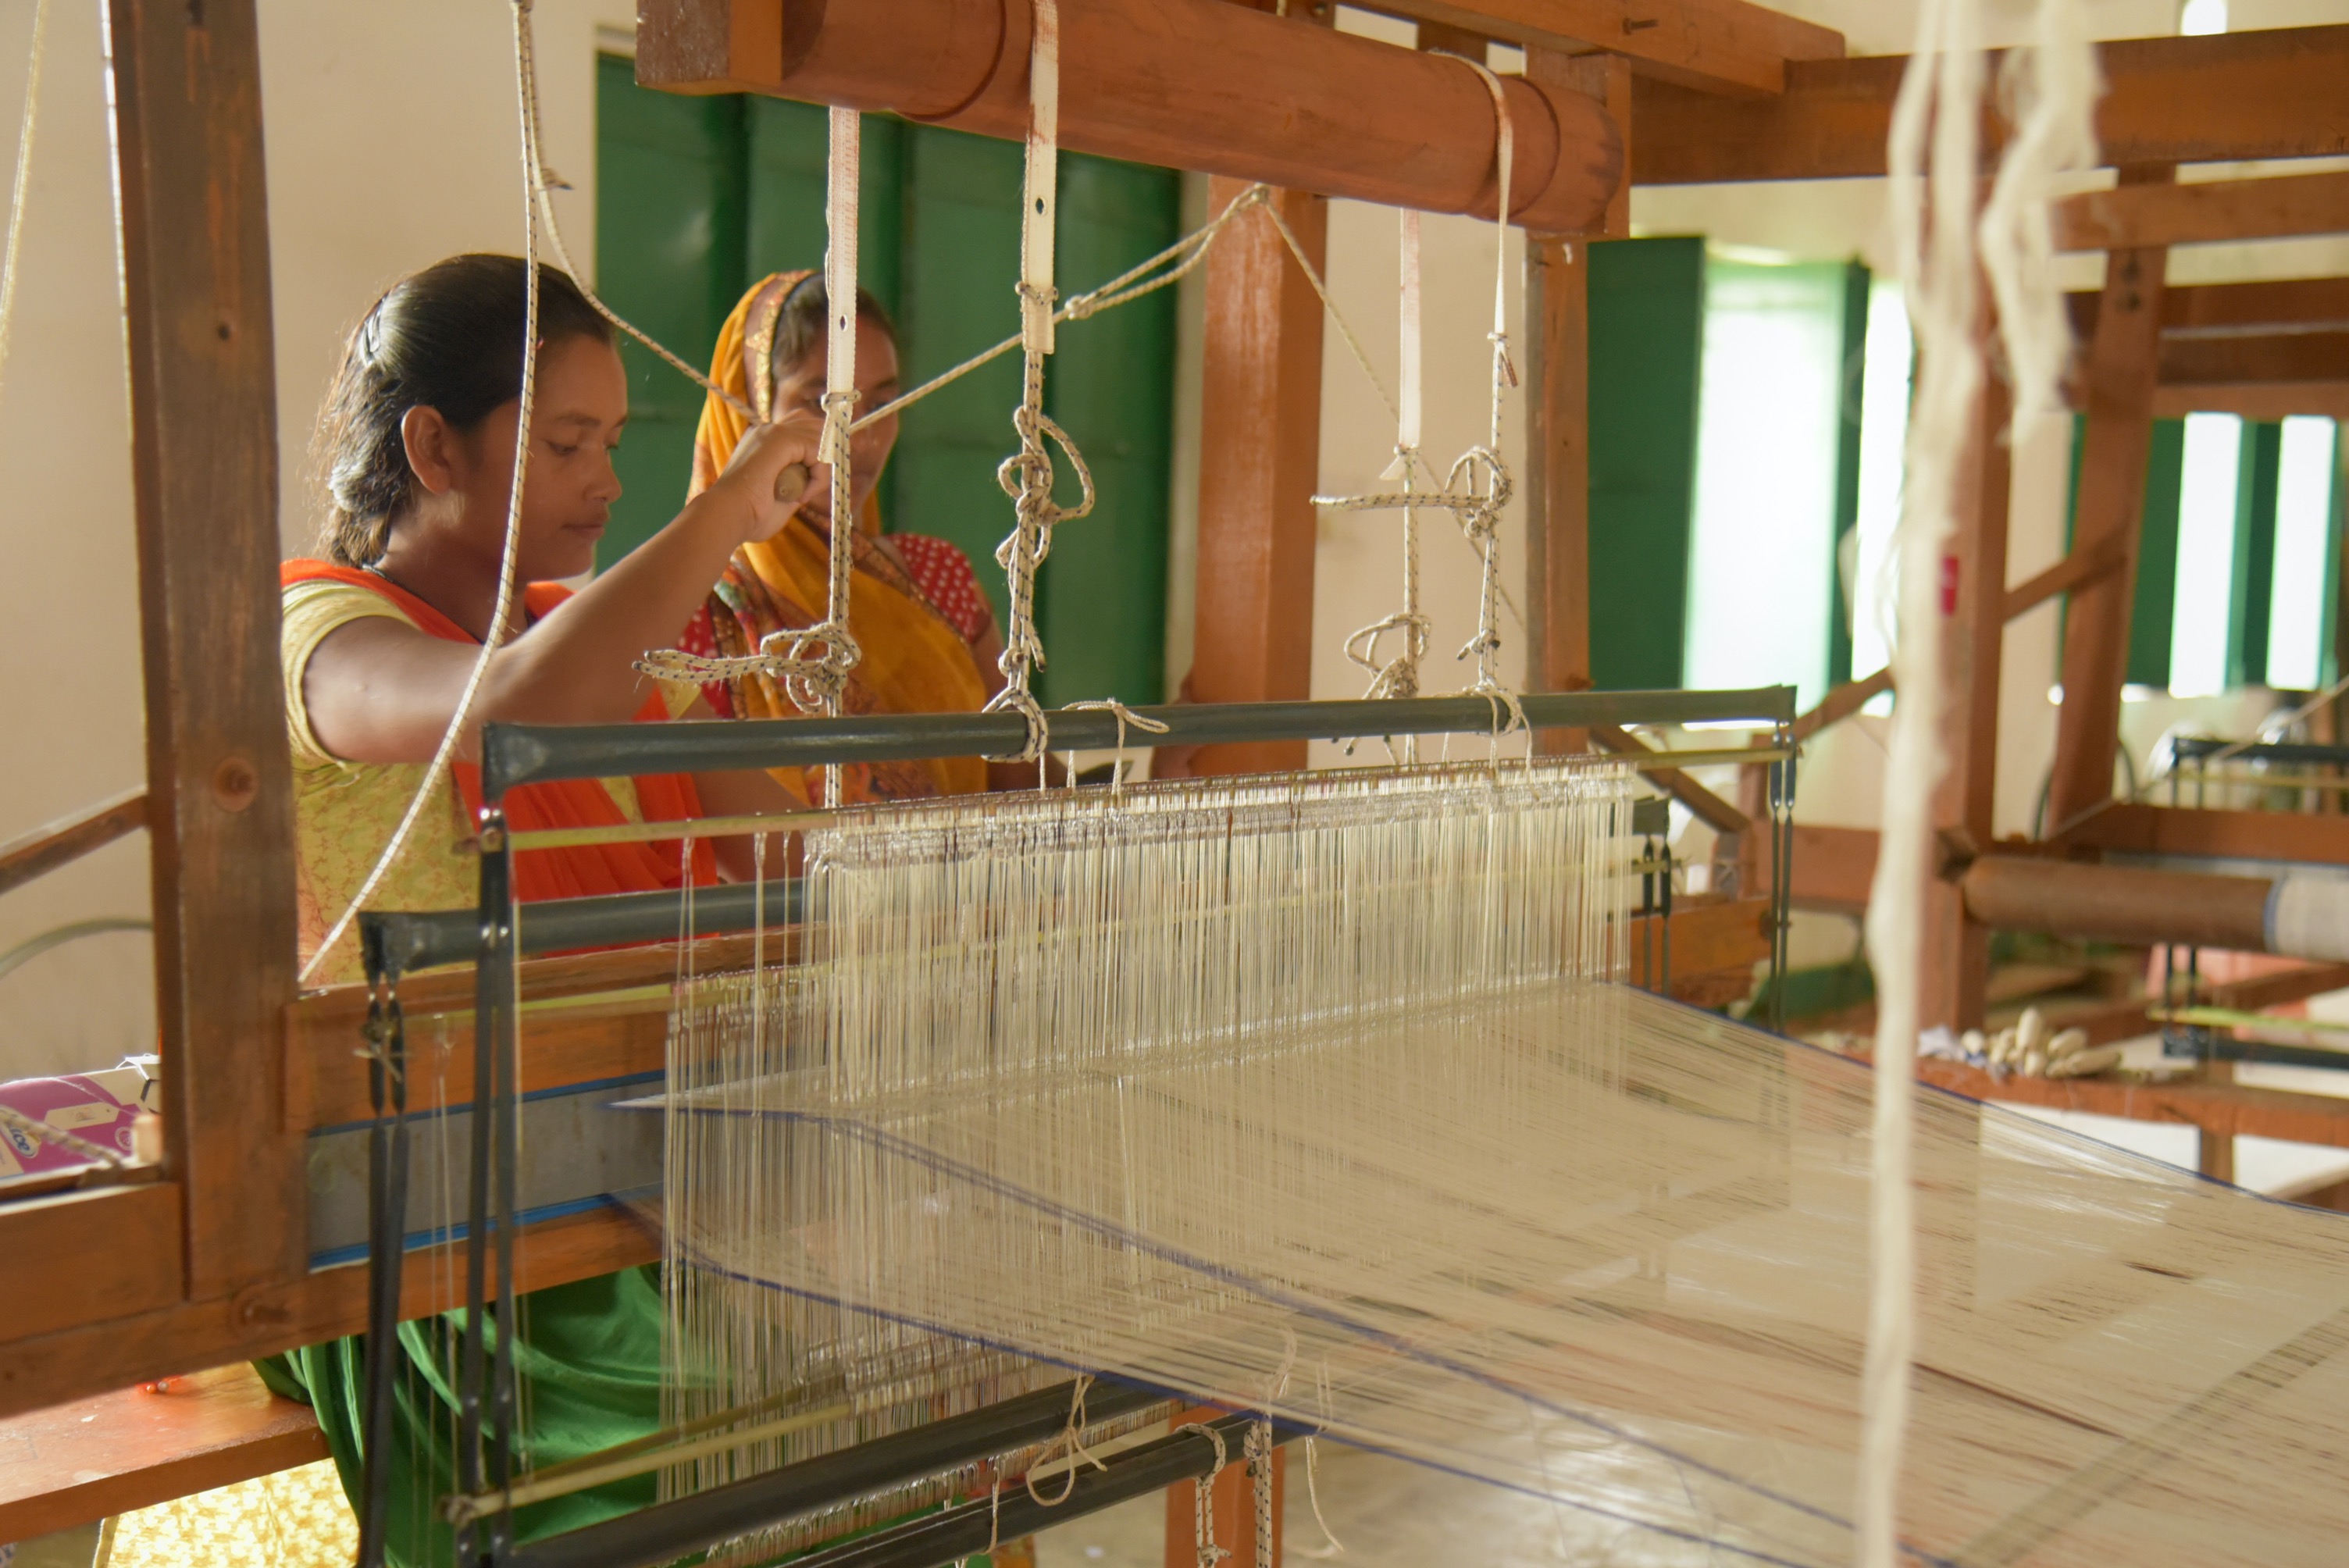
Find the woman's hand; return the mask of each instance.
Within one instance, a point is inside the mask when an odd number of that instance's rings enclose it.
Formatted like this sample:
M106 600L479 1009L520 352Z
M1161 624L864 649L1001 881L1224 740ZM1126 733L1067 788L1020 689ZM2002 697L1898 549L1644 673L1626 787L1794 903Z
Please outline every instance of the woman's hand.
M799 507L798 496L780 500L776 494L778 480L795 463L812 476L800 487L800 495L828 471L815 462L822 432L822 418L802 410L788 413L771 423L751 427L737 445L723 473L704 493L704 499L720 507L740 524L737 542L757 542L770 538L788 523Z

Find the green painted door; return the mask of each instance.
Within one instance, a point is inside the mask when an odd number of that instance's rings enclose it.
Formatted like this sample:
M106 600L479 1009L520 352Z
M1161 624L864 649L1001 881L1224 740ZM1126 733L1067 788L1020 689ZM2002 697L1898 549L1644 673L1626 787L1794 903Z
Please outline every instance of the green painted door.
M1019 330L1017 297L1022 150L1018 144L917 126L908 139L905 162L905 242L900 328L907 385L916 385L952 367ZM887 527L948 539L969 555L1000 616L1004 610L1003 582L991 552L1010 528L1010 503L997 484L996 468L1013 449L1011 413L1020 396L1019 360L1012 354L972 373L906 410L895 459Z
M2174 606L2178 589L2180 504L2184 446L2184 420L2162 419L2153 422L2141 515L2137 576L2130 612L2129 643L2124 679L2128 683L2166 691L2170 682ZM2085 447L2085 417L2075 415L2065 537L2067 552L2071 548ZM2065 596L2064 614L2068 619L2069 598Z
M1158 700L1167 689L1164 661L1176 294L1167 288L1102 315L1061 326L1046 382L1048 410L1086 458L1099 495L1092 514L1060 529L1039 581L1039 621L1049 657L1042 695L1052 705L1114 696L1129 702ZM1179 177L1168 170L1065 153L1060 160L1060 225L1055 263L1063 295L1119 275L1174 242L1179 223ZM1056 456L1059 497L1073 502L1076 486Z
M1701 237L1609 241L1590 245L1588 288L1590 494L1589 500L1590 649L1593 681L1601 689L1674 688L1682 685L1692 513L1694 495L1706 256Z
M724 318L743 287L743 102L734 98L678 96L637 88L630 61L605 57L598 62L596 263L598 291L616 311L691 363L707 366ZM598 556L608 564L672 520L685 498L702 391L631 339L621 346L629 382L630 419L616 464L624 489Z
M691 360L706 364L724 317L750 280L774 271L821 266L825 244L826 111L781 99L677 97L637 88L628 62L606 58L599 71L598 270L613 306ZM1175 303L1169 291L1063 330L1047 377L1047 408L1085 455L1101 491L1095 514L1061 530L1039 580L1039 617L1049 658L1039 693L1050 705L1112 695L1134 703L1162 698ZM862 138L861 281L897 321L905 384L912 387L1015 334L1022 150L1016 144L867 115ZM1013 522L995 472L1015 446L1011 416L1019 396L1019 358L1011 354L907 410L881 495L885 527L947 537L966 551L1001 614L1005 595L992 553ZM1170 244L1178 228L1179 179L1172 171L1064 154L1057 265L1064 294L1093 286ZM668 521L684 496L700 390L633 345L626 348L634 416L619 464L626 489L602 557L612 560ZM1075 499L1074 477L1055 453L1062 500Z

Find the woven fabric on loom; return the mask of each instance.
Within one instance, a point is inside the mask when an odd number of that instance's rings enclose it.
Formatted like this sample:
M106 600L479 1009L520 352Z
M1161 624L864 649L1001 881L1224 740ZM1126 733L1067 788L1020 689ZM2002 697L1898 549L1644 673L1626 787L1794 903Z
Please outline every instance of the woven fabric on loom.
M1847 1563L1865 1305L1869 1083L1864 1068L1617 984L1629 861L1627 776L1602 764L1548 764L1040 796L860 817L810 838L805 947L764 975L700 982L682 997L671 1101L670 1247L696 1284L678 1318L681 1367L733 1371L732 1399L818 1379L856 1416L826 1443L1079 1367L1278 1414L1341 1439L1543 1496L1644 1532L1643 1563ZM2349 1434L2349 1232L2336 1218L2261 1201L1968 1101L1919 1090L1920 1350L1900 1522L1917 1561L1961 1564L2313 1563L2336 1560L2349 1504L2324 1477Z

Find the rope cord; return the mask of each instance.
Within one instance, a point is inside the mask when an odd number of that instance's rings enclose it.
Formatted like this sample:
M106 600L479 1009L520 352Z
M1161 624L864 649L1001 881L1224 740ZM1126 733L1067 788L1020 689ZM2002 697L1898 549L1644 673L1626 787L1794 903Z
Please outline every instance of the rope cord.
M1022 310L1023 398L1013 418L1020 449L999 467L998 484L1015 502L1016 524L995 552L1009 583L1005 646L997 663L1006 685L987 705L987 711L1018 712L1028 730L1021 750L999 760L1036 762L1050 741L1041 707L1030 690L1033 674L1047 663L1035 621L1035 579L1059 524L1089 515L1097 498L1090 470L1068 435L1042 410L1044 362L1054 349L1053 243L1057 215L1057 127L1059 55L1058 0L1034 0L1030 125L1027 140L1022 207L1022 272L1018 288ZM1081 498L1073 507L1062 508L1053 501L1054 470L1047 441L1061 449L1079 481Z
M1244 1437L1244 1451L1253 1486L1255 1536L1255 1563L1257 1568L1269 1568L1276 1561L1274 1553L1273 1464L1272 1426L1268 1418L1250 1423Z
M1892 663L1899 693L1885 781L1882 833L1865 930L1878 980L1878 1024L1873 1063L1867 1333L1861 1380L1861 1430L1855 1497L1856 1560L1861 1568L1893 1568L1901 1557L1898 1526L1899 1481L1910 1414L1911 1367L1917 1333L1914 1068L1921 1003L1926 889L1932 876L1931 795L1943 765L1937 728L1941 710L1942 614L1937 593L1955 513L1959 463L1977 407L1983 370L1978 330L1978 258L1974 252L1982 62L1974 0L1924 0L1919 10L1917 45L1895 103L1888 147L1893 226L1919 355L1898 537L1899 629Z
M1478 61L1453 56L1475 73L1493 97L1496 118L1495 273L1487 439L1456 459L1439 489L1424 494L1415 485L1421 418L1419 236L1415 212L1403 216L1402 309L1404 396L1397 411L1397 459L1381 477L1401 480L1397 490L1350 496L1314 496L1314 504L1344 511L1398 511L1403 512L1404 598L1402 609L1353 633L1343 646L1348 658L1373 673L1368 698L1416 696L1429 624L1419 605L1418 511L1428 507L1451 511L1481 562L1477 630L1454 657L1475 659L1476 676L1465 694L1485 696L1494 703L1495 735L1526 727L1518 695L1495 673L1495 657L1502 645L1497 616L1507 597L1498 579L1497 529L1514 489L1512 476L1501 452L1505 396L1518 381L1507 347L1507 240L1515 136L1501 80ZM1402 633L1402 651L1383 663L1379 656L1380 640L1388 631Z
M1069 1501L1083 1464L1091 1463L1096 1470L1106 1471L1107 1466L1082 1443L1081 1433L1088 1423L1086 1417L1086 1394L1093 1379L1090 1374L1080 1374L1075 1380L1069 1419L1063 1429L1040 1454L1022 1479L1030 1499L1043 1507L1057 1507ZM1065 1457L1067 1464L1066 1480L1058 1496L1049 1498L1038 1491L1036 1471L1057 1457Z
M448 726L419 785L374 866L305 965L298 978L306 982L333 950L400 857L418 821L440 789L471 717L494 654L504 641L514 594L520 529L534 402L540 299L535 208L541 197L537 145L537 102L531 15L533 0L512 0L519 121L523 172L524 328L512 473L501 552L498 588L489 625Z
M1227 1450L1221 1432L1212 1426L1195 1422L1177 1428L1177 1433L1198 1433L1207 1438L1214 1448L1215 1460L1207 1475L1194 1479L1195 1568L1216 1568L1219 1562L1233 1555L1216 1542L1213 1491L1227 1460Z
M9 351L20 271L19 264L45 54L50 0L37 0L34 19L24 104L5 242L5 271L0 271L0 374L4 376Z
M1170 726L1164 721L1133 712L1118 698L1110 697L1081 701L1066 705L1066 711L1107 711L1112 713L1117 723L1116 758L1112 765L1111 787L1112 795L1122 792L1128 727L1148 733L1164 735L1169 732ZM1067 770L1071 788L1076 783L1075 753L1070 751Z

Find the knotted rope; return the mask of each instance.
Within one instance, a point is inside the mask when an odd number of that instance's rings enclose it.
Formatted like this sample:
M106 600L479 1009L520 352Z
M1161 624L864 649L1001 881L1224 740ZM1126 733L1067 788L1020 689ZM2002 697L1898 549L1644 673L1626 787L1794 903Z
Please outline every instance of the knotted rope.
M1023 397L1013 420L1020 449L998 468L998 483L1015 502L1016 524L994 554L1007 573L1009 602L1004 649L997 663L1006 686L987 706L986 711L1019 713L1026 724L1026 737L1019 751L996 759L1023 763L1039 760L1050 741L1041 707L1030 690L1032 676L1047 663L1034 618L1035 577L1050 551L1055 527L1090 513L1095 502L1094 480L1070 437L1042 410L1044 361L1054 350L1055 300L1053 247L1057 213L1058 0L1034 0L1030 126L1027 139L1022 211L1022 273L1018 288L1022 311ZM1053 500L1054 469L1047 442L1059 446L1078 479L1081 496L1074 507L1062 508Z
M1403 213L1402 235L1402 388L1395 461L1381 477L1400 480L1399 490L1360 495L1314 496L1313 503L1343 511L1399 511L1403 513L1404 596L1402 609L1353 633L1345 643L1347 657L1373 674L1366 697L1402 697L1419 695L1419 666L1430 624L1419 604L1420 565L1417 513L1423 508L1450 511L1481 562L1477 630L1454 657L1475 659L1476 676L1465 694L1486 696L1494 705L1495 735L1526 727L1516 690L1500 678L1494 663L1502 644L1497 617L1506 596L1498 579L1497 532L1515 484L1501 450L1504 397L1518 381L1509 353L1506 316L1507 232L1514 151L1513 129L1501 80L1479 62L1462 58L1491 92L1496 114L1496 255L1487 438L1454 461L1441 487L1424 493L1417 489L1422 395L1420 356L1420 279L1417 213ZM1389 632L1402 633L1401 651L1381 661L1380 641Z
M861 114L853 108L830 109L827 178L827 244L824 271L828 310L824 418L817 458L829 468L831 501L826 606L823 620L806 628L784 628L762 637L754 654L709 658L673 649L650 651L635 663L636 670L657 678L703 685L758 675L772 679L801 711L835 716L863 653L849 625L854 564L854 484L852 438L854 428L858 282L858 200L861 161ZM752 390L756 408L751 417L763 424L773 418L771 384L763 372ZM823 769L825 806L841 805L842 769L831 765Z
M1086 1393L1093 1378L1081 1373L1075 1380L1069 1419L1061 1433L1038 1454L1036 1461L1030 1465L1022 1481L1031 1500L1043 1507L1058 1507L1072 1494L1082 1464L1090 1463L1097 1470L1106 1470L1106 1465L1082 1444L1081 1432L1086 1424L1085 1410ZM1035 1479L1036 1469L1064 1454L1068 1463L1065 1483L1058 1496L1047 1498L1038 1491Z
M1088 700L1067 705L1064 711L1107 711L1112 714L1117 723L1116 758L1113 763L1111 787L1112 795L1122 792L1123 770L1127 748L1126 733L1129 727L1148 733L1163 735L1169 733L1170 727L1166 722L1133 712L1116 697ZM1067 771L1071 787L1075 782L1074 751L1070 751Z
M1214 1487L1226 1463L1227 1452L1222 1434L1213 1426L1189 1422L1177 1429L1178 1434L1195 1432L1206 1437L1214 1447L1215 1460L1207 1475L1194 1480L1195 1547L1195 1568L1216 1568L1220 1561L1232 1555L1216 1542L1213 1499ZM1259 1561L1269 1563L1268 1555Z

